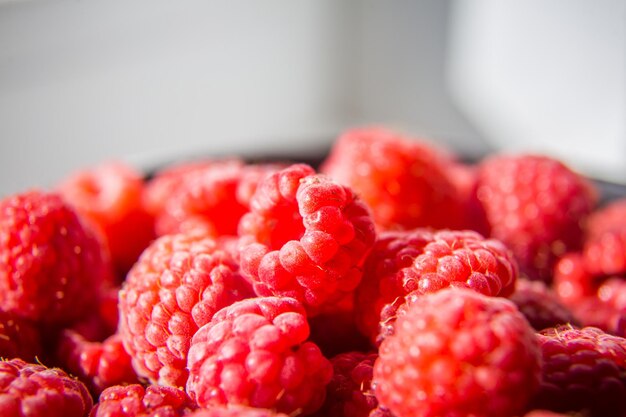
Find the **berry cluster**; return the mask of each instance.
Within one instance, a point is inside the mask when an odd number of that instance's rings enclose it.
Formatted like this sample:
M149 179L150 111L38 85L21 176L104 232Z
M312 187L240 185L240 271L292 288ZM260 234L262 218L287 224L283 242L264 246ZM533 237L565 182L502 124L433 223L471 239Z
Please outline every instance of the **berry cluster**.
M193 161L167 167L147 176L122 163L107 163L75 173L50 190L35 189L0 198L0 390L0 416L135 417L139 416L198 417L428 417L451 416L499 417L626 416L626 198L601 204L596 186L558 160L544 155L493 155L471 164L461 162L451 151L427 141L382 128L359 128L342 133L320 165L291 162L253 163L234 158Z

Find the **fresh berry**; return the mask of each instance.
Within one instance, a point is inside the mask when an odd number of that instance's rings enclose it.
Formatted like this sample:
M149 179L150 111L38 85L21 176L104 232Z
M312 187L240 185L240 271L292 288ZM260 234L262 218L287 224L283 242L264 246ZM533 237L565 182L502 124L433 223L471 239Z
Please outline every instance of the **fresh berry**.
M151 385L144 387L138 384L122 385L106 388L99 397L99 401L93 408L89 417L181 417L190 415L197 407L184 391L177 388Z
M497 155L484 159L480 164L476 192L476 197L483 208L490 228L490 236L501 240L511 248L518 260L521 269L532 279L550 280L554 264L559 257L569 251L576 251L582 246L583 232L583 223L596 204L596 193L591 183L556 159L545 156L523 155Z
M261 297L240 301L217 312L211 322L199 329L193 338L188 357L189 378L187 384L187 392L202 408L215 405L236 404L272 409L287 414L295 413L309 414L317 410L324 401L326 387L332 375L332 366L314 343L307 341L309 330L303 306L295 299L284 297Z
M214 406L204 409L199 409L187 417L291 417L286 414L273 411L269 409L265 409L236 405L230 405L226 406Z
M36 357L40 356L42 352L41 338L39 331L34 323L30 321L17 316L14 314L0 310L0 357L9 359L18 358L22 359L27 362L34 362Z
M596 327L610 334L622 337L626 337L626 309L622 308L617 308L609 302L603 300L596 296L591 296L580 300L570 307L583 326Z
M558 260L554 268L553 287L561 300L568 306L573 306L582 300L590 296L595 296L598 286L598 279L587 270L585 261L579 252L573 252L565 255Z
M56 350L56 357L62 367L85 383L91 392L96 397L106 388L120 384L139 383L138 378L132 367L130 357L124 348L120 336L116 334L109 337L102 342L90 342L72 330L64 330L61 335Z
M87 226L83 224L77 214L58 195L34 190L5 198L0 203L0 304L4 310L33 320L51 324L66 324L84 315L96 301L102 285L112 279L111 265L101 243Z
M339 182L352 188L371 208L376 224L382 229L408 229L427 226L438 228L460 228L464 226L463 205L456 186L449 178L447 172L451 159L444 151L425 141L403 135L384 128L363 128L348 130L337 139L320 170Z
M395 333L382 342L374 369L375 393L381 405L386 406L396 417L459 416L512 416L523 410L539 383L540 375L540 351L534 331L513 303L501 297L487 297L477 292L461 288L452 288L415 298L396 322Z
M42 365L27 363L20 359L0 361L0 415L4 417L86 417L90 412L93 402L86 387L79 381L67 375L63 370L55 368L48 368Z
M103 235L112 260L119 275L123 277L154 237L154 219L145 209L143 202L144 183L140 173L124 163L118 162L108 162L95 167L77 172L58 185L57 189L64 199L74 207L78 213L88 219Z
M214 239L192 234L163 235L149 246L129 273L120 293L119 305L120 317L119 330L126 349L133 359L133 366L138 375L160 385L184 387L188 374L186 368L187 354L192 336L203 325L209 322L216 311L234 302L253 295L250 286L239 273L238 265L227 252L222 251Z
M405 294L415 291L420 294L431 293L450 286L470 288L486 295L495 296L509 296L514 288L517 275L517 265L507 248L497 240L485 238L473 231L431 231L427 229L417 229L410 231L393 231L381 233L364 267L364 277L356 292L356 311L357 325L373 342L377 339L380 331L387 332L384 328L392 324L397 307L403 303Z
M241 268L253 282L256 293L261 296L286 296L298 299L311 315L334 309L341 300L352 293L361 280L363 263L375 239L374 226L368 209L350 190L315 172L309 165L296 164L268 176L259 185L251 201L251 211L242 217L239 227L241 239Z
M626 195L625 197L615 200L596 210L588 217L585 230L587 239L593 239L598 237L607 232L614 230L618 230L626 228Z
M330 359L333 366L333 376L327 387L327 395L325 403L316 415L327 417L368 417L372 411L378 407L378 401L371 386L374 362L379 355L375 353L366 353L353 351L340 354Z
M543 330L539 335L543 360L541 386L532 403L532 407L561 412L578 411L590 416L616 417L626 415L626 340L620 337L609 335L596 328L589 327L578 329L566 326Z
M555 293L542 281L530 280L523 278L517 280L516 291L508 298L513 301L535 330L539 331L549 327L553 327L564 324L571 324L575 326L580 324L570 309L563 304Z
M607 231L593 238L588 239L584 244L583 253L584 258L587 268L592 274L601 275L626 274L626 225L621 229Z

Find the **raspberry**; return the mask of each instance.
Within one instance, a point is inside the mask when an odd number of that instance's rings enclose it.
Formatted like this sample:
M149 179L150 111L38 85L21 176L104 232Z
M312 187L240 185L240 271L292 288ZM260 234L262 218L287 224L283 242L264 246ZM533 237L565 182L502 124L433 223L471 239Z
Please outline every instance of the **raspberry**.
M121 162L108 162L95 167L77 172L58 185L58 192L83 216L92 222L103 235L118 275L123 277L154 237L154 219L145 209L142 202L144 186L142 176L131 167Z
M120 384L139 383L138 379L131 365L131 358L124 349L120 335L116 334L109 337L102 342L89 342L77 333L70 330L63 330L56 351L56 356L62 367L80 379L97 398L104 388Z
M191 417L290 417L287 415L282 413L274 412L273 410L256 408L234 405L228 406L216 406L206 409L200 409L188 416Z
M375 353L366 353L353 351L340 354L330 359L333 366L333 376L327 388L327 396L325 404L316 415L327 417L368 417L371 411L378 407L378 402L371 386L374 362L379 355Z
M432 293L448 286L466 287L491 296L507 296L513 291L517 274L517 264L503 244L496 240L483 238L480 234L472 231L432 231L425 229L416 229L412 231L382 232L365 264L363 281L356 292L355 305L357 325L372 341L376 340L379 331L387 332L386 327L392 324L397 307L403 303L405 295L414 291L418 294Z
M511 416L523 410L538 384L540 376L540 352L534 331L512 302L500 297L490 297L462 288L451 288L414 299L396 323L395 334L386 338L380 346L379 357L374 366L374 380L375 392L379 402L398 417L413 416Z
M521 269L532 279L550 280L554 264L558 258L566 252L578 250L582 243L583 234L582 225L596 204L596 191L589 182L557 160L545 156L523 155L498 155L485 159L480 164L476 192L476 197L483 208L490 228L490 236L499 239L509 246L517 258Z
M592 274L599 275L603 275L622 274L626 273L626 225L622 229L610 230L584 242L583 255L587 268Z
M51 369L41 365L27 363L20 359L15 359L6 361L0 361L0 415L8 417L79 417L88 415L93 403L86 387L80 382L68 376L63 370L55 368Z
M577 252L573 252L565 255L558 260L555 266L554 273L553 286L560 299L568 306L574 306L580 301L590 296L595 296L598 284L597 279L587 269L586 264L581 254Z
M159 416L170 417L180 417L190 415L197 407L183 391L177 388L151 385L144 387L138 384L133 384L124 386L115 386L105 389L100 396L99 401L94 407L89 417L155 417Z
M341 135L333 146L329 155L320 168L323 173L350 187L370 206L376 223L380 229L408 229L427 226L438 228L459 228L464 225L462 200L458 194L456 185L448 177L447 172L451 159L440 149L431 144L382 128L351 129Z
M319 175L308 165L296 164L265 177L259 185L251 201L251 211L242 217L239 227L241 239L241 270L253 281L255 292L262 296L287 296L295 298L302 302L310 315L334 309L341 300L350 295L361 280L363 262L375 239L374 225L366 206L357 199L349 188L336 184L326 177Z
M185 369L190 340L197 329L209 321L217 310L234 302L253 295L250 285L240 275L238 265L229 254L221 250L215 240L199 235L180 234L162 236L149 246L129 273L120 293L119 305L120 317L119 330L126 349L133 359L133 366L138 375L160 385L185 386L188 373Z
M332 366L314 343L306 341L309 331L303 306L295 299L284 297L260 297L237 302L217 312L211 322L199 329L193 338L189 352L188 366L190 374L187 384L187 392L202 408L215 405L236 404L271 409L288 414L298 412L309 414L317 410L324 401L326 387L332 375Z
M35 324L30 321L21 318L11 313L0 310L0 358L19 358L29 362L33 362L37 356L41 355L42 351L41 338L38 330Z
M607 232L614 230L618 230L626 228L626 197L612 201L601 208L594 211L588 218L586 224L586 239L593 239L598 237Z
M102 284L111 281L111 266L101 243L89 228L84 225L75 212L58 195L35 190L5 198L0 203L0 305L7 311L33 320L51 324L65 324L77 319L87 312L96 300Z
M118 306L118 301L119 287L107 287L101 293L99 299L95 308L88 313L84 317L67 328L75 332L84 338L89 341L102 341L116 332L119 319Z
M622 308L617 308L609 302L603 300L596 296L591 296L578 301L576 304L572 305L572 310L579 319L583 326L596 327L608 333L622 337L626 337L626 309Z
M539 335L543 360L541 388L532 402L533 407L559 412L580 411L590 416L624 416L626 412L626 339L606 334L597 328L589 327L578 329L562 326L557 328L545 329Z
M513 301L535 330L539 331L549 327L553 327L563 324L571 324L575 326L579 325L578 321L570 310L561 302L557 296L546 284L541 281L533 281L523 278L517 280L516 291L510 296L510 300Z

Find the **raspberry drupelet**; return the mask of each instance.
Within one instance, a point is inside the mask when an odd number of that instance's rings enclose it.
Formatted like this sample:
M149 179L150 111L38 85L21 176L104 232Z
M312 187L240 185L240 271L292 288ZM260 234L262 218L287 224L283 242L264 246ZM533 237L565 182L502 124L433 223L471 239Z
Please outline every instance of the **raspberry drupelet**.
M538 385L540 378L540 350L535 332L512 302L500 297L487 297L477 292L461 288L450 288L414 299L397 321L394 334L387 337L380 346L379 356L374 365L373 385L380 404L388 408L396 417L474 416L493 417L510 417L523 411Z
M566 325L555 328L545 329L538 336L543 357L542 378L540 389L531 403L533 407L560 412L582 412L591 417L601 417L624 416L626 412L626 340L620 337L609 335L597 328L589 327L578 329Z
M214 239L194 234L163 235L149 246L131 270L120 292L119 301L120 320L118 329L126 349L132 358L133 366L138 375L160 385L184 386L187 379L186 360L191 338L199 327L209 322L216 311L234 302L253 295L250 285L239 273L239 266L229 254L221 249Z
M189 378L187 384L187 392L202 408L217 405L235 404L270 409L287 414L311 414L321 406L324 400L326 387L332 375L332 366L314 343L307 341L309 331L304 308L297 300L286 297L259 297L240 301L217 312L211 322L200 328L193 338L188 358Z
M112 266L102 243L93 231L58 194L35 190L7 197L0 202L0 304L4 310L35 321L55 325L68 324L83 316L97 300L102 286L112 281Z
M557 259L566 252L579 250L583 240L583 226L587 217L595 207L597 199L597 192L593 184L558 160L545 156L527 155L495 155L487 158L480 162L475 195L485 214L490 230L490 236L500 240L510 247L517 258L521 270L532 279L551 280L553 267Z
M266 177L260 184L251 200L250 212L244 215L239 224L239 234L241 238L241 255L240 259L242 270L253 283L256 293L261 296L286 296L295 298L302 302L310 315L332 310L352 293L361 280L363 263L375 240L374 225L368 209L350 190L315 172L309 165L295 164Z
M0 362L0 414L4 417L86 417L90 412L93 402L86 387L79 381L69 376L63 370L56 368L48 368L42 365L27 363L20 359L14 359Z
M99 401L93 408L90 417L178 417L189 416L198 406L190 399L184 391L176 388L152 385L144 386L137 384L117 385L105 389L99 397Z
M378 342L389 331L388 327L392 325L397 307L403 303L406 295L412 292L419 294L431 293L450 286L469 288L490 296L507 296L512 293L518 273L516 262L505 246L495 239L486 239L477 232L421 229L416 229L409 231L390 231L381 233L365 264L363 280L357 289L355 299L356 322L362 332L374 342Z

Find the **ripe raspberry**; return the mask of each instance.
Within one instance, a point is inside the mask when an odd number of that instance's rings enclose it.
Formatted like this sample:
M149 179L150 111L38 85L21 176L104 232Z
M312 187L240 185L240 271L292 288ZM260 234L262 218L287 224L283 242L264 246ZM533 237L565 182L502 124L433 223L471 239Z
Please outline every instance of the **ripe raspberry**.
M289 417L287 414L279 413L272 410L235 405L229 405L227 406L213 406L207 409L200 409L189 415L188 417Z
M217 312L211 322L199 329L193 338L188 357L189 378L187 384L187 392L202 408L214 405L237 404L271 409L288 414L298 411L305 415L316 411L324 401L326 387L332 375L332 366L314 343L306 341L309 331L303 306L293 298L261 297L240 301Z
M8 197L0 202L0 304L5 310L30 319L50 324L63 324L71 322L86 313L97 298L102 284L111 281L111 266L102 245L89 228L84 225L74 211L57 194L32 191Z
M603 207L596 210L588 217L586 224L586 239L593 239L598 237L607 232L614 230L618 230L626 228L626 197L624 197L610 202Z
M79 378L96 398L105 388L120 384L139 383L138 378L131 365L131 358L124 349L120 335L116 334L111 336L102 342L92 342L85 340L82 336L71 330L64 330L61 334L56 351L56 358L62 368Z
M29 362L34 362L36 357L41 355L42 351L41 338L36 325L32 322L21 318L12 313L0 310L0 357L10 359L15 358L19 358Z
M437 228L460 228L464 226L463 205L456 186L446 174L451 160L445 152L431 144L382 128L361 128L347 131L338 138L320 170L339 182L352 188L371 208L376 224L382 229L411 229L417 227L431 226Z
M577 252L572 252L561 257L556 263L554 271L553 287L561 300L568 306L574 306L582 300L590 296L595 296L598 285L598 279L591 274L587 269L583 258L581 254Z
M133 359L133 366L138 375L160 385L185 386L188 373L186 369L187 355L191 338L198 328L209 322L216 311L234 302L253 295L250 285L240 275L238 265L229 254L221 250L215 240L198 235L164 235L149 246L129 273L120 293L119 305L120 317L119 330L126 349Z
M626 274L626 225L620 229L609 230L585 241L583 251L584 260L588 270L593 274L598 275Z
M363 281L356 291L355 306L357 325L372 341L376 340L380 330L386 335L388 326L392 325L397 307L403 303L405 295L414 291L418 294L431 293L450 286L470 288L486 295L495 296L507 296L513 291L517 274L517 265L505 246L494 239L486 239L476 232L468 231L430 231L426 229L416 229L412 231L382 232L365 264Z
M540 342L543 359L542 378L540 389L532 402L533 407L560 412L577 411L588 413L589 417L598 416L609 417L626 415L626 339L606 334L597 328L588 327L580 329L563 326L542 331L538 337Z
M395 334L386 338L380 346L379 357L374 366L374 385L378 401L398 417L455 416L511 416L523 410L538 384L540 376L540 352L534 331L512 302L500 297L490 297L462 288L450 288L429 295L418 297L409 305L404 315L398 318Z
M333 310L341 300L350 295L361 280L363 262L375 239L374 227L368 209L354 195L350 189L335 183L321 175L317 175L309 165L296 164L268 176L260 184L251 201L251 211L242 217L239 227L241 239L241 269L252 281L257 294L263 296L277 295L293 297L303 303L309 314L313 315L326 310Z
M242 215L248 211L251 196L259 182L270 173L279 169L277 165L246 165L238 160L213 161L214 162L185 174L176 188L172 192L162 210L157 216L157 227L160 235L200 229L212 236L236 235L239 221Z
M609 302L603 300L596 296L591 296L580 300L571 307L575 315L579 318L582 325L590 327L596 327L610 334L622 337L626 337L626 309L622 308L617 308Z
M378 401L371 386L374 362L379 355L375 353L366 353L353 351L340 354L330 359L333 366L333 376L327 387L327 395L325 403L316 415L327 417L368 417L371 411L378 407Z
M154 219L145 209L142 202L144 186L141 174L126 164L119 162L108 162L95 167L77 172L73 174L58 185L57 189L64 199L74 207L78 213L88 219L102 233L114 264L119 276L123 277L154 237Z
M180 417L190 415L197 407L190 399L185 392L177 388L151 385L144 387L138 384L132 384L124 386L119 385L105 389L100 396L99 401L92 410L90 417L155 417L159 416L170 417Z
M93 403L86 387L79 381L70 377L61 369L51 369L41 365L27 363L20 359L14 359L6 361L0 361L0 415L7 417L81 417L88 416Z
M555 159L544 156L522 155L497 155L481 161L478 177L476 196L482 206L491 229L490 236L499 239L509 246L517 258L521 269L532 279L550 280L554 264L558 258L566 252L579 249L582 243L582 225L596 204L596 193L591 183Z
M539 331L549 327L553 327L563 324L571 324L575 326L579 325L578 321L574 316L571 310L562 303L554 292L544 283L540 281L532 281L525 278L518 279L515 292L510 296L510 300L513 301L535 330Z

